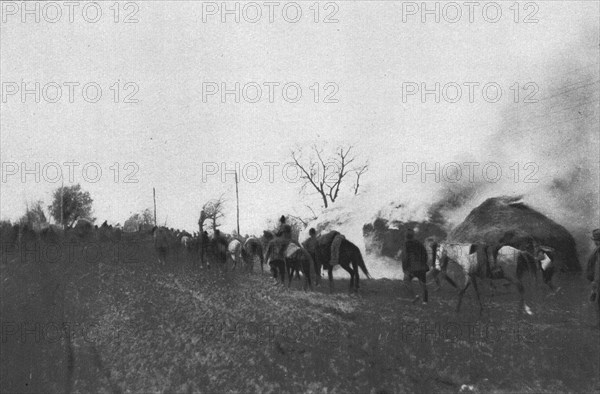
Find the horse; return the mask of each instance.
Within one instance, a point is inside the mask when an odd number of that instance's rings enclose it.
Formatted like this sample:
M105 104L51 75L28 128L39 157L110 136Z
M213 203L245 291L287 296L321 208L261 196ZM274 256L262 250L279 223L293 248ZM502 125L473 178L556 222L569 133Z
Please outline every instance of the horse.
M294 243L290 243L286 248L284 262L287 268L288 280L288 288L289 288L295 272L298 276L301 271L304 276L304 291L308 288L312 291L311 272L311 268L314 264L312 258L307 250L299 246Z
M351 277L350 279L349 292L353 291L358 292L359 284L359 267L369 280L371 277L366 267L360 250L356 245L349 241L344 239L340 244L338 264L349 273ZM331 249L330 245L318 245L316 255L320 266L327 269L328 273L330 294L333 290L333 278L332 274L333 268L329 263L331 253Z
M190 236L185 235L181 237L181 245L182 245L184 249L188 249L191 245L192 240Z
M219 234L218 229L210 240L210 250L212 257L221 267L226 268L226 264L228 255L228 243L226 239Z
M537 264L538 269L541 271L543 283L549 287L553 294L557 293L560 289L560 287L556 289L552 283L552 279L555 272L555 264L553 256L555 249L535 243L534 246L534 258Z
M535 274L535 264L531 254L519 250L510 246L504 246L499 249L494 271L490 270L487 245L481 244L455 243L440 243L437 250L435 264L437 270L446 273L448 262L452 262L461 267L465 275L465 284L458 294L458 301L455 313L459 313L464 293L472 282L480 308L480 314L484 311L477 285L477 278L494 280L505 279L517 287L520 296L519 305L519 313L524 310L527 314L532 315L531 309L526 304L524 298L524 288L522 282L523 273L527 271Z
M254 263L258 258L260 261L261 272L264 272L264 260L263 249L262 244L259 239L254 237L249 237L244 243L242 250L242 256L244 260L248 265L250 270L253 270Z
M444 278L454 289L458 289L458 287L454 281L444 272L440 271L436 269L435 262L437 253L439 246L439 242L434 241L430 245L432 253L431 254L431 261L430 268L431 266L430 272L438 288L434 291L438 291L441 289L441 285L439 277L439 274L442 273Z
M233 265L233 269L235 269L237 265L238 261L241 265L242 263L242 244L239 240L234 238L228 244L227 249L228 253L228 257L232 259Z
M171 239L171 235L168 229L164 227L158 227L154 226L151 232L153 237L155 250L157 251L159 265L166 265L166 259L168 251L170 247Z
M264 231L265 239L268 240L267 247L265 253L265 261L269 264L272 275L276 280L279 275L282 284L286 283L285 282L286 265L285 258L285 252L291 240L280 237L273 237L271 233Z

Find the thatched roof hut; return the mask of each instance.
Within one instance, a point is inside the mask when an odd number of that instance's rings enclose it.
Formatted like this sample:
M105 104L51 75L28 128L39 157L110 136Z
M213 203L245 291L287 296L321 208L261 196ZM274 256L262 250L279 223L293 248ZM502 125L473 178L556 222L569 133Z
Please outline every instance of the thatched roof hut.
M389 257L393 258L406 241L406 232L410 229L415 231L415 239L427 244L427 239L445 239L446 233L441 226L435 223L427 222L412 221L404 222L396 221L388 222L386 219L378 218L372 223L363 225L363 236L365 239L365 246L368 253L373 253L377 255Z
M567 271L581 271L576 251L576 244L572 235L562 226L521 202L519 197L498 197L488 199L479 206L471 211L464 221L449 233L448 242L470 242L497 243L508 233L512 233L513 243L525 246L530 245L534 240L543 245L549 246L557 250L554 257L557 264Z

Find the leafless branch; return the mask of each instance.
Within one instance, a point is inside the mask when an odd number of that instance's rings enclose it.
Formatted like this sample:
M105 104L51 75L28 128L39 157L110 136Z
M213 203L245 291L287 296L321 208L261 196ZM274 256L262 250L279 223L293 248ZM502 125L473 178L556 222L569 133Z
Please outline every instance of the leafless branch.
M354 169L354 171L356 175L356 180L354 186L354 194L357 195L359 190L360 184L360 178L364 173L368 171L368 163L365 164Z
M366 164L361 166L355 167L351 166L357 160L352 146L345 147L341 146L336 149L334 155L330 158L326 158L324 152L323 148L313 144L310 151L315 155L302 160L301 149L292 150L291 154L295 164L297 165L301 172L301 178L304 181L301 187L301 192L306 192L309 185L319 194L323 202L325 208L336 201L339 195L344 178L351 172L357 173L358 180L366 170ZM356 195L358 192L358 187L355 183L354 190ZM364 168L364 169L357 172L357 168Z

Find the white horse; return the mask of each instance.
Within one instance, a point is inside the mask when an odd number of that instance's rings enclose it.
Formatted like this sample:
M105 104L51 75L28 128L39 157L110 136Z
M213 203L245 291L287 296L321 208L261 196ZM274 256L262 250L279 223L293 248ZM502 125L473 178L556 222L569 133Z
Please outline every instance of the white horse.
M461 267L465 275L465 284L459 293L459 297L456 312L459 313L464 293L472 282L475 290L481 313L483 310L476 278L495 280L503 279L508 281L516 286L520 294L519 313L523 310L528 314L532 314L531 309L524 302L524 288L521 280L525 271L535 273L535 263L532 255L509 246L502 247L498 252L495 267L489 265L489 255L487 246L483 244L451 243L440 243L436 254L435 263L436 269L445 272L450 261ZM494 268L493 272L489 269Z
M238 262L241 264L243 263L242 256L242 243L237 239L232 239L228 244L228 254L231 259L233 262L233 269L237 268L236 267Z

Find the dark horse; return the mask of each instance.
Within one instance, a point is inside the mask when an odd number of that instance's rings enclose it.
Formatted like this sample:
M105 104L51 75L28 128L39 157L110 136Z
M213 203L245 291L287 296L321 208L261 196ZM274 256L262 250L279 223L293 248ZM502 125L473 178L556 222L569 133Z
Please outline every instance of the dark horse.
M216 232L213 237L210 241L210 254L212 255L212 259L222 268L226 269L227 256L228 252L228 243L226 239L218 232Z
M304 291L309 287L312 291L311 273L311 269L313 266L312 258L309 252L305 249L294 244L290 244L287 249L285 261L288 271L288 288L289 288L295 272L298 276L301 271L304 276Z
M368 279L371 277L365 265L360 249L354 244L347 240L343 240L340 245L339 256L339 263L351 276L350 280L349 291L353 290L357 292L359 287L359 266ZM333 267L329 263L331 252L331 245L318 245L316 252L317 260L317 264L327 270L329 279L330 289L331 293L333 290L333 279L332 275Z

